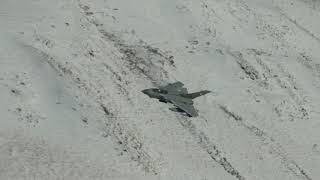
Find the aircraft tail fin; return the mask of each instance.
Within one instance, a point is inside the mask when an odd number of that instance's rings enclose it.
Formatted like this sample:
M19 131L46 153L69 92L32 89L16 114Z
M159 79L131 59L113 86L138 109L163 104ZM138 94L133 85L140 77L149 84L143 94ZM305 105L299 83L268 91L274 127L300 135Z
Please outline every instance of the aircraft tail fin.
M194 93L186 94L185 97L193 99L206 94L211 92L212 91L205 90L203 91L196 92Z

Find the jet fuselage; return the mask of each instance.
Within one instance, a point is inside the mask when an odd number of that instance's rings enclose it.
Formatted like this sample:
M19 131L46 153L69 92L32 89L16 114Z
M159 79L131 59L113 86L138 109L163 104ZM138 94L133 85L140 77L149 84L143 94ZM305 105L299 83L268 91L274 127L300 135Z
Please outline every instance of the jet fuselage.
M198 116L197 110L194 108L193 103L193 99L211 92L212 91L205 90L197 92L192 93L188 93L187 89L183 87L183 83L179 82L175 82L159 88L153 88L142 90L142 92L151 98L153 98L157 99L161 102L174 104L175 108L168 108L171 110L178 112L185 112L189 117L193 117Z
M151 98L155 98L158 99L163 102L168 102L170 101L166 99L165 95L169 93L168 92L160 89L154 88L150 88L152 89L146 89L142 91L143 93L147 95Z

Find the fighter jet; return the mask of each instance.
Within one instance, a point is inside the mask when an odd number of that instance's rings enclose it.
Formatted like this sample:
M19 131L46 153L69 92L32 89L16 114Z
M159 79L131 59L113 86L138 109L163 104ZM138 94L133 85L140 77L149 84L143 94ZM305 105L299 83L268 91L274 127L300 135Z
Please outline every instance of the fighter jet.
M168 85L157 88L153 88L142 90L143 93L147 95L151 98L155 98L159 100L160 102L169 103L173 104L176 107L172 108L168 108L171 110L177 112L184 112L190 117L194 117L198 116L198 111L194 108L193 103L193 99L211 92L211 91L206 90L193 93L188 93L187 89L183 87L184 85L183 83L178 81L178 82L168 84Z

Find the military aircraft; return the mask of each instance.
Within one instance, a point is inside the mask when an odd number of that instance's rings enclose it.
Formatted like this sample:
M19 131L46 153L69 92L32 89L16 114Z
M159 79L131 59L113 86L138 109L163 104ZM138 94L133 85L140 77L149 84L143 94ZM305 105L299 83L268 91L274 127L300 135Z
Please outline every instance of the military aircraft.
M169 103L171 103L176 107L172 108L168 108L171 110L177 112L185 112L189 117L193 117L198 116L198 111L194 108L192 99L193 99L211 92L211 91L206 90L193 93L188 93L187 89L183 87L184 85L183 83L178 81L178 82L168 84L168 85L157 88L153 88L142 90L142 92L150 97L150 98L154 98L159 99L160 102Z

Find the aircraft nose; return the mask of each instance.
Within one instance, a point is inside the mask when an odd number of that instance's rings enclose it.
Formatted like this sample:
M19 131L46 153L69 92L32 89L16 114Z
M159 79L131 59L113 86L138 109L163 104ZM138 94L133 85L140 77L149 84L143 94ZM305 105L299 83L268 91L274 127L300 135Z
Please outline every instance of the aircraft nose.
M140 91L144 93L144 94L148 94L148 90L147 89Z

